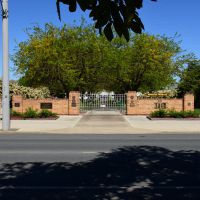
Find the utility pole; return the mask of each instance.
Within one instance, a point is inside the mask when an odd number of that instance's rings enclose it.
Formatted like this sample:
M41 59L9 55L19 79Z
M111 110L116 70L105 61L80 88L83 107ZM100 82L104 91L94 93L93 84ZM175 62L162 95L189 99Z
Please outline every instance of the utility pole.
M8 0L1 0L2 14L2 33L3 53L3 69L2 88L2 118L3 116L2 128L5 132L6 131L10 129L10 106L9 87L9 56L8 37Z

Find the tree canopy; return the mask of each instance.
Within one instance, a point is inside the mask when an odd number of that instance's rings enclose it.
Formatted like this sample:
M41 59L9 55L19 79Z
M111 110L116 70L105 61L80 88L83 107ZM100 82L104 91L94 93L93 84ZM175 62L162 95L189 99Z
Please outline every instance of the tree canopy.
M123 35L127 41L130 39L129 30L130 30L136 33L141 33L144 28L144 26L141 20L137 11L139 9L143 6L143 0L57 0L57 9L60 20L61 18L60 7L60 3L68 5L70 12L76 12L78 5L82 11L90 11L89 17L95 22L95 28L98 29L101 34L103 29L103 31L107 39L110 41L112 40L114 36L113 31L113 27L117 34L121 37ZM153 1L158 1L156 0L150 0Z
M99 73L101 68L103 56L103 43L100 42L106 40L102 38L97 41L96 31L91 27L87 27L83 28L83 26L71 28L65 26L60 29L50 24L46 24L44 29L37 26L33 28L33 32L27 32L29 39L26 41L19 44L17 52L13 58L14 63L17 67L17 73L21 75L19 83L28 86L37 87L41 85L49 87L52 94L57 96L63 93L63 97L72 90L81 90L83 91L88 90L93 91L96 89L98 81ZM110 45L107 42L106 45Z
M195 106L199 108L200 108L200 60L195 60L193 61L188 63L188 65L183 72L181 76L181 78L178 87L179 94L182 95L188 92L193 92L195 97Z
M106 38L98 35L93 27L83 25L70 27L66 25L60 28L56 27L51 24L46 24L44 28L37 26L33 27L32 31L27 32L29 40L19 43L17 50L13 58L14 63L16 67L15 70L20 77L19 84L34 87L44 86L48 87L52 95L61 97L66 95L72 90L78 90L82 92L95 92L103 90L118 92L126 92L130 90L142 91L143 92L156 90L164 88L175 82L175 77L183 66L187 59L179 55L182 51L178 43L172 38L142 34L132 36L128 44L124 38L115 38L112 42L108 42Z

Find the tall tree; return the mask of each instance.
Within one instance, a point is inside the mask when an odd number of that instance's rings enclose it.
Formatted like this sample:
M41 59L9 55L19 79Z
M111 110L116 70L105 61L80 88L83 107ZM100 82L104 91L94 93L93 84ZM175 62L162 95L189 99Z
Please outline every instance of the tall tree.
M47 86L51 89L56 87L61 88L60 90L68 94L69 90L73 88L76 83L77 75L78 71L74 68L74 64L72 59L70 59L70 50L68 45L67 47L67 43L71 38L65 36L65 31L62 31L67 28L63 26L63 30L60 31L50 24L46 24L44 30L38 27L34 27L32 33L28 32L29 40L25 42L21 42L19 45L19 50L14 57L14 61L18 68L17 70L22 76L20 83L27 86L37 87L40 85ZM65 42L61 42L59 39L61 36L65 38Z
M97 90L99 80L105 52L104 44L105 38L99 38L96 34L94 28L90 26L86 27L81 26L72 28L65 26L61 28L58 28L50 24L46 24L44 29L37 26L31 31L27 32L29 39L26 41L19 44L16 54L12 57L14 62L17 67L16 71L21 77L19 81L21 85L36 87L41 85L44 86L48 86L52 94L59 96L61 92L68 94L70 90L93 91ZM107 47L110 43L106 43Z
M44 28L34 27L32 31L28 33L29 40L19 43L17 51L13 58L17 72L21 77L19 82L23 85L35 87L42 86L47 86L53 95L62 96L69 93L70 90L75 90L93 92L99 91L103 89L118 92L127 92L128 90L145 91L161 89L174 82L174 76L178 73L185 62L185 57L177 57L181 51L179 44L170 38L143 34L132 36L128 44L124 38L115 38L112 42L108 42L105 37L100 37L92 26L85 26L84 24L79 27L70 27L66 26L59 28L47 23Z
M182 51L178 43L172 38L163 37L159 36L154 36L146 34L142 34L140 35L136 35L131 38L129 45L124 48L120 48L120 55L118 55L119 60L115 67L116 76L116 80L115 85L119 85L122 90L126 91L130 90L141 91L150 91L155 90L162 89L171 84L175 81L175 77L183 66L184 63L190 59L190 56L179 56Z
M200 108L200 62L199 60L195 60L193 61L188 63L188 65L183 72L181 76L181 78L178 87L179 94L182 96L184 94L188 92L193 92L195 97L195 107L196 107Z

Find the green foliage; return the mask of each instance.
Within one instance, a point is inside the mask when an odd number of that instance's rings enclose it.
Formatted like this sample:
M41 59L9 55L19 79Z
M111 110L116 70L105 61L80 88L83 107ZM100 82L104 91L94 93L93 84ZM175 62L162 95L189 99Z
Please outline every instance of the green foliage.
M151 117L156 118L156 117L161 118L165 117L176 118L196 118L200 117L200 112L199 110L189 111L183 111L167 110L159 110L152 112L150 115Z
M129 90L143 91L142 92L159 90L175 82L175 77L180 71L187 58L178 56L182 51L174 38L170 38L158 36L153 36L146 34L131 36L129 44L122 38L115 38L111 43L107 41L105 37L100 37L91 26L87 26L83 23L80 27L72 26L74 27L65 26L58 28L50 24L46 24L44 29L38 26L33 27L32 32L27 32L28 36L28 40L24 42L19 43L17 51L13 57L16 73L21 76L19 83L24 86L35 87L39 87L44 86L49 88L51 95L61 97L68 95L69 91L76 90L83 92L96 92L104 90L118 92L126 92Z
M45 109L44 109L40 111L38 115L40 118L44 118L53 117L57 117L57 114Z
M113 43L114 47L119 47L111 49L109 59L111 59L113 64L107 67L110 69L110 73L106 73L110 76L113 76L113 83L111 87L115 92L116 86L119 87L119 92L125 92L131 90L139 91L143 92L160 90L172 85L176 82L175 78L180 72L182 68L184 63L191 59L192 55L181 55L182 50L181 49L178 42L176 42L176 36L173 38L169 38L160 36L156 36L145 34L140 34L132 37L130 42L127 46L121 41L114 40Z
M193 116L196 117L200 117L200 109L195 109L193 113Z
M200 112L196 110L192 111L185 111L185 117L191 117L196 118L200 117Z
M11 109L11 116L14 116L26 118L43 118L54 117L58 117L58 115L57 114L45 109L44 109L39 112L38 111L33 109L34 108L29 107L23 114L19 112L15 111L12 111Z
M167 114L166 110L158 109L160 110L155 111L150 114L151 117L157 117L162 118L167 116Z
M13 59L14 62L17 67L16 72L21 75L20 84L33 87L44 86L48 87L52 95L58 96L62 93L68 95L69 91L81 89L82 90L92 90L97 81L97 77L100 69L104 53L102 53L101 44L101 39L97 40L96 33L92 27L76 27L72 28L65 26L61 28L57 28L50 24L47 23L44 30L39 27L34 27L32 33L28 33L29 39L28 41L19 43L19 48Z
M200 113L200 109L195 109L195 112Z
M38 111L33 109L30 107L23 113L23 117L26 118L38 118L39 117L38 112Z
M198 60L194 60L196 61L189 62L187 68L185 68L181 76L181 79L178 86L178 91L180 96L181 96L188 92L193 92L195 97L195 107L200 108L200 61Z
M168 110L167 116L174 118L184 118L185 116L184 112L183 111L179 112L174 110L170 110L169 112Z
M20 117L22 117L22 113L15 111L11 110L11 116Z
M144 28L144 26L140 18L139 17L137 10L141 8L143 4L143 0L127 0L116 1L110 0L89 0L85 1L81 0L57 0L57 11L60 19L61 19L60 8L60 2L69 6L69 11L71 12L75 12L77 8L77 4L81 9L82 11L86 11L87 10L90 12L89 17L93 19L94 22L95 20L95 28L99 30L100 34L101 33L103 28L104 30L105 35L110 42L114 37L113 32L113 28L114 28L116 32L121 38L122 34L126 39L128 41L130 37L129 34L129 30L131 30L136 33L141 33ZM157 1L155 0L150 0L153 1Z

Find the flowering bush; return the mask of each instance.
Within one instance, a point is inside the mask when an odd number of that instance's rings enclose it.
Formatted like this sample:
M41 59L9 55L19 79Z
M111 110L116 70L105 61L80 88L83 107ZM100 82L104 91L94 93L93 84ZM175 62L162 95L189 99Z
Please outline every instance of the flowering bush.
M157 90L159 91L150 92L152 93L148 92L144 93L144 94L140 92L137 92L137 97L140 98L176 98L177 96L177 91L175 90Z
M49 89L45 87L33 88L29 87L21 86L14 82L10 82L9 86L10 92L10 96L17 95L21 95L25 98L34 98L32 99L46 98L50 97L50 93ZM0 81L0 96L2 96L2 81Z

